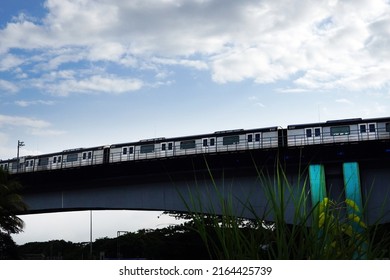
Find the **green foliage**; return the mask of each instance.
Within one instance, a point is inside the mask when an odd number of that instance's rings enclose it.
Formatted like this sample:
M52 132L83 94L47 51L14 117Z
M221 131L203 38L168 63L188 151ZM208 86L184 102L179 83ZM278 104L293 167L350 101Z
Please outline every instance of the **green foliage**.
M19 246L18 250L21 257L25 259L82 259L87 257L89 251L88 244L84 243L73 243L68 241L60 240L53 240L45 242L32 242Z
M24 224L20 218L15 215L18 213L20 213L26 210L26 206L21 197L17 192L20 190L21 186L17 181L11 180L8 179L8 174L0 168L0 231L3 231L9 234L12 233L17 233L22 231Z
M215 205L205 210L206 201L202 201L200 194L189 190L189 201L181 194L183 200L193 219L195 228L205 244L211 258L224 259L367 259L389 258L390 236L379 224L369 227L361 220L365 209L359 209L354 201L348 200L337 203L326 198L317 205L310 205L308 180L304 172L299 170L298 182L293 185L288 179L284 168L277 164L274 175L264 174L258 170L260 184L266 194L269 204L266 212L260 216L249 203L244 204L246 208L251 211L255 219L246 223L234 211L232 198L221 194L211 173L210 174L222 211L222 215L210 214L205 216L204 212L213 213ZM345 215L347 207L354 209L353 214ZM286 223L287 214L291 221L291 223ZM290 206L294 206L292 211Z
M15 243L12 239L10 235L5 233L0 232L0 260L5 259L19 259L19 256L16 244Z

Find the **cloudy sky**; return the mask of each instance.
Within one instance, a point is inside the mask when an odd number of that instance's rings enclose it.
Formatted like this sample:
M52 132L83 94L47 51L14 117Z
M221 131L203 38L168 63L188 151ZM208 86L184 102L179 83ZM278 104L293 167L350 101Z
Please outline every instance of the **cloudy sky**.
M17 141L22 140L27 145L21 149L21 155L48 153L72 148L95 146L132 141L148 138L177 136L213 132L217 130L262 127L357 117L367 118L389 116L390 102L390 0L384 0L190 0L51 0L43 1L3 0L0 5L0 159L15 157Z

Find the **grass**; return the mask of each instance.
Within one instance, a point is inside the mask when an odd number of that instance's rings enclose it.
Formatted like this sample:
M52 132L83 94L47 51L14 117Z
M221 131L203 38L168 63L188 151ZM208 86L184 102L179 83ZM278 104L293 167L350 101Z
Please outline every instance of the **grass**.
M194 228L200 235L212 259L293 259L381 259L390 257L390 239L386 226L378 223L368 227L361 218L364 214L365 209L359 209L354 201L348 200L337 202L326 197L316 205L311 205L308 179L305 170L298 170L298 181L296 185L291 184L282 165L277 164L273 175L264 173L258 169L259 187L263 188L268 204L264 213L260 213L247 201L241 201L242 212L237 212L237 199L227 192L221 190L229 189L223 180L219 186L206 162L212 185L209 195L205 195L199 191L188 190L189 194L188 200L181 196L193 220ZM250 212L254 218L250 219L241 218L244 210ZM217 203L211 200L211 190L217 197ZM351 215L345 215L348 207L355 210Z

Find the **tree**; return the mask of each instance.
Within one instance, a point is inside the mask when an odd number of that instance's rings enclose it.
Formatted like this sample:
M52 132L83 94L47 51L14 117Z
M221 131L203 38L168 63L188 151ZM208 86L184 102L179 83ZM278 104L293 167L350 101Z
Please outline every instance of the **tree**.
M17 246L10 235L2 232L0 230L0 260L7 259L19 259L18 249Z
M24 224L23 220L18 217L17 218L17 214L22 212L27 209L26 205L23 201L21 196L17 193L21 186L18 182L14 180L10 180L8 175L5 171L0 168L0 232L4 232L8 234L21 232L23 230Z

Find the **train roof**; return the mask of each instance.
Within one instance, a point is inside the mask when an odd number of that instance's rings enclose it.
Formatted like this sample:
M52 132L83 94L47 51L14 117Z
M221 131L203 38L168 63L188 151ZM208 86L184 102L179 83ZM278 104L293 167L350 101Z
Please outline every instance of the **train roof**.
M69 154L82 152L86 152L90 151L103 149L106 146L96 146L98 147L82 148L69 149L57 152L41 154L37 155L30 155L20 156L20 159L27 159L44 158L48 157L65 155ZM15 158L7 159L0 159L0 162L10 162L15 161L17 160L16 156Z
M138 141L123 143L115 144L111 145L112 148L116 148L118 147L138 145L156 143L170 142L181 141L196 139L208 138L222 136L235 135L243 133L267 132L277 131L280 128L276 126L271 127L252 129L234 129L230 130L216 131L213 133L202 134L185 136L173 137L166 138L164 137L145 139Z
M333 126L354 124L365 123L389 122L390 122L390 117L383 117L381 118L370 118L366 119L358 118L345 119L335 120L329 120L325 122L310 123L306 124L302 124L288 125L287 129L297 129L309 127L324 127Z
M298 129L308 127L319 127L323 126L324 123L320 122L316 123L300 124L288 125L287 128L289 130L294 129Z

